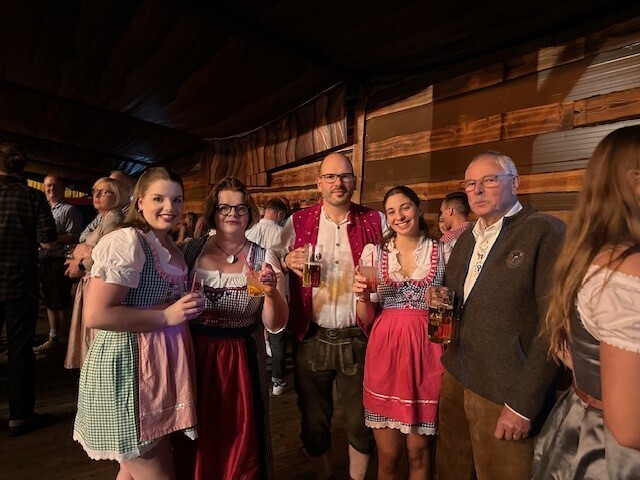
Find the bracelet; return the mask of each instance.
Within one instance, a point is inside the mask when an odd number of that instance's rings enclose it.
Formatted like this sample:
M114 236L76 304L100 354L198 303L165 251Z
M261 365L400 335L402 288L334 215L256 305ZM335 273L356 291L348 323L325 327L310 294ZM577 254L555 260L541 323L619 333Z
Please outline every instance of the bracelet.
M370 303L370 295L364 296L366 295L356 295L356 298L358 302L365 303Z

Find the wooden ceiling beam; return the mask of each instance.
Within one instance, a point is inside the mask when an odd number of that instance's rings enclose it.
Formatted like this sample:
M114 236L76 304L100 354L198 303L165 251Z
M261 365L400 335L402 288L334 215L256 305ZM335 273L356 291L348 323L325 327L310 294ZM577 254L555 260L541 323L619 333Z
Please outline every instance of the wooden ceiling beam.
M195 145L204 143L200 137L131 117L121 113L109 111L85 105L78 101L6 82L0 80L0 110L3 114L0 118L0 130L69 146L114 157L124 161L146 165L150 163L144 159L150 158L151 162L161 161L166 157L175 158L185 149L192 149Z
M369 79L359 72L348 68L336 62L326 55L295 39L288 37L266 28L261 24L226 7L224 3L214 2L174 0L175 4L186 13L194 15L203 22L216 25L256 46L270 52L276 51L285 56L301 61L309 67L325 71L340 81L362 83L368 83Z

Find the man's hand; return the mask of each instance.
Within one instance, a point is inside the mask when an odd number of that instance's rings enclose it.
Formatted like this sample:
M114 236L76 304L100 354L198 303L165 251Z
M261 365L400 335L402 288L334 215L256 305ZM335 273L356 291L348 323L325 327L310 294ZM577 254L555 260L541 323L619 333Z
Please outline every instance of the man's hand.
M294 250L290 251L284 258L287 268L293 272L301 278L303 274L303 270L305 259L305 247L299 247Z
M505 405L502 409L501 413L496 425L496 429L494 435L497 439L515 441L520 440L527 437L532 423L518 415L508 407Z

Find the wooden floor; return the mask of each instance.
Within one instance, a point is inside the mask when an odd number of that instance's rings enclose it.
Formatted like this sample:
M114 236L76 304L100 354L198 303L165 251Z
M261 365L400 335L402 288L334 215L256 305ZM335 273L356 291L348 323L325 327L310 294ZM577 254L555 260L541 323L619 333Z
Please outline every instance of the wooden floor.
M7 437L8 408L6 395L7 389L7 356L0 352L0 480L104 480L116 478L117 466L115 462L90 460L79 445L72 440L72 428L76 405L78 372L66 370L62 367L62 354L39 356L37 360L38 378L36 411L41 412L51 412L57 420L54 426L16 438ZM276 472L276 479L310 480L315 478L309 464L300 456L299 423L295 392L290 391L278 397L271 396L271 419ZM348 479L347 443L345 434L341 427L342 414L336 401L336 412L334 420L332 458L337 479ZM38 325L36 344L44 340L48 330L45 317L41 316ZM375 478L375 460L370 466L367 478ZM290 384L292 382L290 359L287 367Z

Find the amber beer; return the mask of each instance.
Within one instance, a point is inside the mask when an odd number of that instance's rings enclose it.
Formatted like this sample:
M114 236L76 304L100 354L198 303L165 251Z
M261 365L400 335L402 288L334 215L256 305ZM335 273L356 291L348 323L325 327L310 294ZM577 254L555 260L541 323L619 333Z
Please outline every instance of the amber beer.
M447 344L451 342L453 311L453 305L440 305L435 307L429 306L428 337L432 342L442 344Z
M305 244L305 262L303 266L302 286L306 288L319 287L321 282L322 245Z
M454 298L454 291L444 286L429 286L427 290L428 322L428 337L432 342L442 344L447 344L451 342Z
M303 269L303 273L302 282L303 287L317 287L320 285L321 273L321 264L313 262L305 262Z

